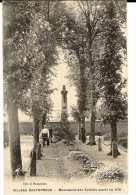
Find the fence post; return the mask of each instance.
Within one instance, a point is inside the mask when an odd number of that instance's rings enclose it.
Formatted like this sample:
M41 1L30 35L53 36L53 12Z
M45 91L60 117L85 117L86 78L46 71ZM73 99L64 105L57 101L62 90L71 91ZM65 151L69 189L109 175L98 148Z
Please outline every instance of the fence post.
M117 145L115 141L113 141L112 144L112 154L113 158L117 158Z
M43 139L39 139L39 143L41 144L41 152L43 152Z
M30 156L31 158L30 172L30 176L36 176L36 151L33 149L31 152Z
M101 138L99 136L98 141L98 151L102 151L102 147Z
M89 145L92 146L93 144L92 136L90 134L89 139Z

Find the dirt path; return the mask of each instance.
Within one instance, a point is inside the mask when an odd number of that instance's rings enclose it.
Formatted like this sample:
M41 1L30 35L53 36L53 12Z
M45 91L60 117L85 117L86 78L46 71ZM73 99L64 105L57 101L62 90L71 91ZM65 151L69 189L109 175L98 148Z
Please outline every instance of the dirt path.
M57 180L64 183L67 182L73 182L79 180L81 180L81 178L86 178L86 176L82 171L81 165L73 159L68 157L69 156L69 152L66 146L66 144L65 146L61 140L60 142L56 143L52 143L49 148L45 146L43 150L43 155L42 160L38 160L37 163L37 171L38 177L43 177L47 179L49 181L57 181Z
M81 163L80 163L74 159L69 157L70 152L67 147L62 141L55 143L50 144L50 147L45 146L43 150L43 155L42 160L37 160L37 176L35 177L30 177L30 175L29 170L26 176L25 182L26 181L32 181L39 182L37 181L52 182L60 182L64 184L70 182L71 186L75 184L73 183L78 183L79 186L83 183L87 185L91 183L95 183L95 177L92 177L96 175L97 171L102 171L110 169L112 167L117 167L123 171L126 175L126 181L127 179L127 153L121 152L121 156L118 156L118 158L114 159L110 156L106 156L109 151L110 147L108 147L104 145L102 145L102 150L100 153L98 150L98 145L93 146L89 146L85 144L78 140L75 140L74 142L76 146L88 156L92 162L94 162L100 164L100 166L98 170L92 173L85 173L82 168ZM30 161L29 155L33 145L33 142L32 137L27 138L23 137L21 139L21 148L23 167L24 170L27 170L29 165ZM4 171L5 179L11 180L10 173L10 156L9 147L4 149L4 158L6 163L4 163ZM104 143L108 144L109 142L108 141L104 142Z
M86 174L82 171L82 168L80 164L73 159L68 157L69 155L69 150L68 150L66 145L61 141L59 142L50 144L50 147L45 146L42 153L43 155L42 160L37 160L37 176L35 177L30 177L30 169L26 175L26 179L24 180L32 181L36 180L37 181L43 180L44 181L57 181L65 183L68 182L72 183L72 182L84 179L88 178ZM32 148L33 142L32 138L29 139L21 138L21 148L22 158L23 170L27 170L29 166L30 160L29 155ZM4 162L8 162L8 164L4 163L4 175L6 180L11 180L10 174L11 170L9 165L10 163L10 154L9 147L4 149Z
M62 144L58 143L51 143L49 149L46 145L43 150L43 155L42 160L37 161L38 168L37 171L38 175L42 177L48 178L48 180L56 180L58 178L60 180L64 180L64 181L69 179L69 176L67 174L67 168L64 166L66 157L68 156L68 152L67 148L62 148Z

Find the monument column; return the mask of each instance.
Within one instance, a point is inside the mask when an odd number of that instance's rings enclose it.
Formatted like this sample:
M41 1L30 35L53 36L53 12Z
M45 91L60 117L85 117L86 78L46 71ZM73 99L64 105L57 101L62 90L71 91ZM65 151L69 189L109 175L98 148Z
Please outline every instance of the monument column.
M61 92L62 96L61 101L61 121L67 121L68 120L68 116L67 103L67 97L68 91L66 89L65 85L63 85L63 90Z

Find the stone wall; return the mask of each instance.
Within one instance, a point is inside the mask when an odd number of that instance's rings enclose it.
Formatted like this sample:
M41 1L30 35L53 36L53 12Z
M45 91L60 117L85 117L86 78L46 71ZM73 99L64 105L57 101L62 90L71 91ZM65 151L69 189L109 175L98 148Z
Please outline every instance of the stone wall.
M28 134L32 134L33 132L32 122L20 122L19 124L20 134L24 134L22 135ZM95 125L96 131L95 130L96 134L99 132L103 133L102 134L110 132L110 125L106 124L108 125L102 126L99 130L99 127L100 121L96 121ZM119 132L122 128L123 131L127 131L128 129L128 122L126 121L121 121L117 123L117 128ZM70 128L76 132L78 133L78 123L72 122L70 122ZM91 133L90 132L90 122L88 121L86 121L86 128L85 126L87 134ZM59 125L59 122L50 122L50 125L51 123L53 129ZM5 124L3 125L5 130L7 131L7 123L3 123ZM41 129L40 130L41 132Z

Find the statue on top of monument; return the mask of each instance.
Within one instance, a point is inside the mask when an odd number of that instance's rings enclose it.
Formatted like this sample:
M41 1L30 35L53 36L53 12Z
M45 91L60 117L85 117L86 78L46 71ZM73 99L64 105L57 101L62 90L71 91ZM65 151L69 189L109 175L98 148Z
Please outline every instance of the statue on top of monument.
M68 91L66 89L65 85L63 85L63 90L61 91L62 97L62 108L66 109L65 108L67 109L67 97Z

